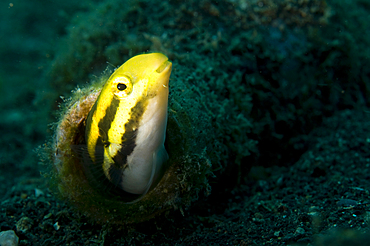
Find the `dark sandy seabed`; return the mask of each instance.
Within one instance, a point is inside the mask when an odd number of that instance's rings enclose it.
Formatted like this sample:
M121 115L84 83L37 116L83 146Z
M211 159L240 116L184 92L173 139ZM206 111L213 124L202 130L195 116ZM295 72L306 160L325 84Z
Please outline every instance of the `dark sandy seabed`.
M15 1L1 5L0 78L0 142L0 231L14 230L19 238L19 245L368 245L370 216L370 111L369 107L370 79L370 3L366 0L302 0L146 1L111 1L86 1L82 4L66 1L53 2L35 1L28 3ZM101 225L90 222L50 191L47 179L39 174L46 168L39 164L36 148L41 145L52 135L50 123L54 123L60 94L68 97L70 90L102 72L109 62L117 67L133 55L157 50L169 56L174 65L173 76L178 79L191 76L194 81L204 81L223 76L222 82L231 84L230 88L213 88L219 99L233 102L235 111L248 120L249 129L234 127L230 132L228 166L233 167L218 177L210 178L212 193L207 197L202 195L188 208L169 211L149 221L137 225L117 226L109 224ZM197 68L192 75L183 74L175 66ZM237 98L233 90L243 93L246 97ZM207 64L213 64L213 70L209 68Z

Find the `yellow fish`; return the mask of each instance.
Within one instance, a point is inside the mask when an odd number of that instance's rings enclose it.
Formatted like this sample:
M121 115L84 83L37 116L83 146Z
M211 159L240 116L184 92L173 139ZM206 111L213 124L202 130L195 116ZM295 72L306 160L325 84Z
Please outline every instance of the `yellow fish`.
M128 60L112 74L105 84L100 94L88 115L86 122L85 137L87 150L83 158L85 172L90 184L104 194L110 194L119 195L125 201L131 203L139 200L159 182L164 172L164 164L168 158L164 145L167 121L167 112L169 87L168 87L172 64L165 55L158 53L150 53L136 56Z

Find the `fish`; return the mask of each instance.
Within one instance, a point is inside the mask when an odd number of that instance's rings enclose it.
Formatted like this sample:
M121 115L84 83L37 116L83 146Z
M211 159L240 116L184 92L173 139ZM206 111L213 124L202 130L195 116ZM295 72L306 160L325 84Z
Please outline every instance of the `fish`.
M90 185L102 194L119 196L124 202L131 203L139 201L158 184L166 169L166 163L169 157L164 145L166 135L169 88L169 80L172 69L172 64L165 55L158 53L151 53L138 55L128 60L111 75L104 85L98 97L87 116L85 124L85 135L86 149L82 157L85 174Z

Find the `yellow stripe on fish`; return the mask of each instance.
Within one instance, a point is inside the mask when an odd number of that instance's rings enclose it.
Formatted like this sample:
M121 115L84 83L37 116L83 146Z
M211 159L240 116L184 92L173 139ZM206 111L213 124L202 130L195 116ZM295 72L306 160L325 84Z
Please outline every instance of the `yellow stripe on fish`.
M84 156L84 165L87 178L92 186L105 192L122 196L128 202L137 201L158 183L164 171L164 164L168 158L164 145L167 121L168 87L172 64L165 55L157 53L139 55L131 58L115 71L107 81L94 105L88 115L86 122L85 136L87 147L87 152Z

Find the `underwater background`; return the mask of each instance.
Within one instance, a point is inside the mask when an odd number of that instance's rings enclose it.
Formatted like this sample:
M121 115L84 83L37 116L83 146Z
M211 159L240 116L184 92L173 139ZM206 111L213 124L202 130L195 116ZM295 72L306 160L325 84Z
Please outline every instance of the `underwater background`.
M369 239L370 207L369 103L370 83L370 2L366 0L280 0L168 1L124 0L90 1L39 1L14 1L2 3L0 10L0 94L0 142L0 232L13 230L19 239L19 245L291 245L364 245ZM188 126L199 131L198 137L186 139L194 144L206 145L213 162L215 177L209 177L210 195L206 192L184 209L176 208L150 220L136 225L117 226L113 224L96 224L73 209L69 203L59 198L49 187L49 179L41 175L51 163L40 158L41 147L53 136L53 125L60 115L58 106L77 86L83 87L109 67L119 66L131 57L146 52L163 52L174 64L170 81L182 81L185 89L175 93L183 94L183 100L190 119L201 116L205 123Z

